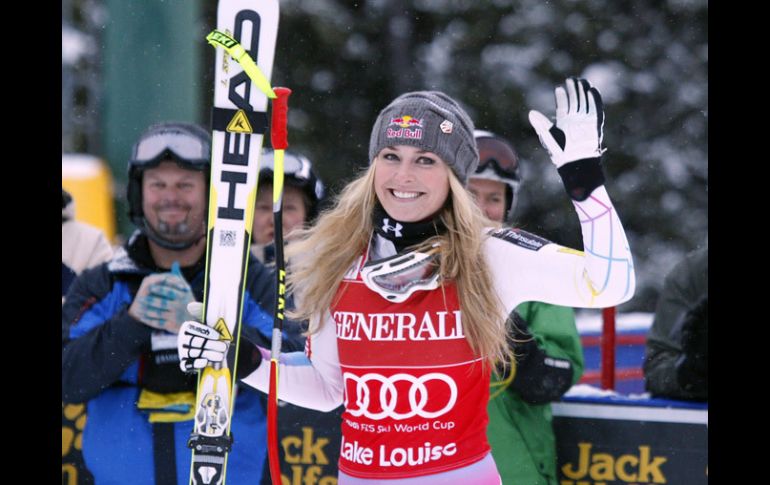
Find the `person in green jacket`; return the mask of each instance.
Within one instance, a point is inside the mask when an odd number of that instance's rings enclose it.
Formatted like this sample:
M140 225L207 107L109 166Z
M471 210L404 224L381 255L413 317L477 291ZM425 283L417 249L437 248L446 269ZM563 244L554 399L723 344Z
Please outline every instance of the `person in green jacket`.
M556 469L556 447L550 402L557 400L581 377L585 365L573 309L539 302L525 302L514 310L513 352L516 356L516 365L509 365L501 375L492 374L488 407L489 420L487 436L504 485L558 485ZM480 156L480 162L476 173L469 178L468 188L487 217L495 221L511 223L521 178L517 154L509 142L497 135L476 129L475 136Z

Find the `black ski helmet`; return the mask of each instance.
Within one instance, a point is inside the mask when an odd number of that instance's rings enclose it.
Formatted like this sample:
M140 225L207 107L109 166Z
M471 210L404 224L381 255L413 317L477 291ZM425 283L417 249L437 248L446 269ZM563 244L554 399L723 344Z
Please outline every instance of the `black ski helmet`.
M128 161L128 183L127 194L130 218L140 231L155 242L168 249L185 249L192 246L195 242L176 243L165 240L148 225L144 216L142 206L142 180L144 171L159 165L161 161L169 160L174 161L182 168L204 172L204 176L208 188L211 160L211 138L209 132L196 124L180 122L164 122L150 126L139 138L132 148L131 156Z
M480 161L475 173L469 178L478 178L498 181L506 184L506 222L513 222L513 214L516 204L517 193L521 182L521 178L518 155L512 145L505 139L491 132L482 130L475 130L474 135L479 153Z
M284 184L298 188L305 194L309 203L307 210L306 222L311 221L317 216L320 203L323 199L325 192L325 188L322 182L314 172L312 162L303 155L286 150L284 156ZM262 153L258 183L272 183L274 172L274 153L272 149L265 148Z

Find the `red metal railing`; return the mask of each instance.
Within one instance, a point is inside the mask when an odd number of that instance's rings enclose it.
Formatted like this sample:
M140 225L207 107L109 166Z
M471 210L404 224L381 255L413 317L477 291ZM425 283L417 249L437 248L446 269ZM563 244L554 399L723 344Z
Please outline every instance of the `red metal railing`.
M612 307L602 309L602 315L603 323L601 345L601 389L615 390L615 357L616 335L616 307Z

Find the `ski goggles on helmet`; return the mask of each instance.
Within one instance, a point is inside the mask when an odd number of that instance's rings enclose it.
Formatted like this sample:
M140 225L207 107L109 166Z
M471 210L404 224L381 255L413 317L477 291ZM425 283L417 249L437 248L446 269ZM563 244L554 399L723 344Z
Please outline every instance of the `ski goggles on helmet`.
M521 182L521 178L519 175L519 162L515 153L502 142L493 138L484 138L476 141L479 149L479 165L475 172L478 174L490 170L498 176L506 181Z
M518 170L509 168L511 166L506 163L502 163L496 158L491 157L484 160L480 163L476 172L478 174L488 171L494 172L497 176L506 181L520 182Z
M309 160L302 156L298 156L289 152L284 152L284 171L285 175L292 176L298 179L307 180L311 179L311 164ZM260 172L264 170L274 171L274 152L271 150L266 150L263 154L260 164Z
M286 151L284 154L284 174L287 185L291 185L302 189L307 192L311 200L311 206L315 207L317 201L323 198L325 190L323 183L312 171L312 165L309 159L305 156ZM274 170L274 151L267 149L263 151L260 161L260 174L259 179L260 183L268 181L272 178Z
M169 156L179 161L197 168L202 169L209 164L211 147L207 140L182 128L170 127L145 134L133 147L131 161L131 165L152 165Z
M381 260L367 263L361 270L361 277L368 288L376 292L389 301L397 303L403 302L418 290L431 290L439 287L439 255L437 250L432 250L426 253L414 251L406 254L401 254Z

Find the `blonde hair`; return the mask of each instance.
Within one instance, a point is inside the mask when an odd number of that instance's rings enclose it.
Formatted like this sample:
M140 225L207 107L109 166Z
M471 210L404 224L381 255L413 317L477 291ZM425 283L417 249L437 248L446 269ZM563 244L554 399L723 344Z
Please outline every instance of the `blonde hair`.
M299 231L295 240L287 247L287 256L292 261L287 279L290 291L296 292L297 308L289 314L294 318L310 320L310 333L316 332L322 323L324 314L334 304L333 300L345 274L367 247L373 232L372 214L377 200L374 188L375 163L353 181L338 195L332 208L324 212L313 227ZM417 246L417 250L428 250L435 242L440 242L440 268L441 282L454 280L462 312L462 323L465 335L474 353L488 363L507 360L508 348L506 341L508 319L492 284L491 274L483 253L484 227L500 225L485 217L452 171L448 169L450 189L449 199L440 213L440 217L447 229L445 233L430 238Z

